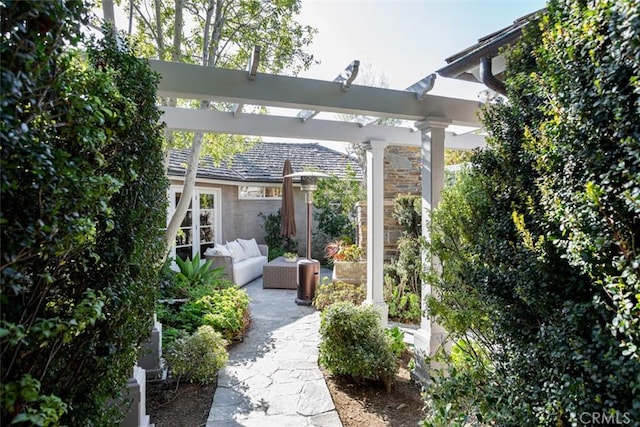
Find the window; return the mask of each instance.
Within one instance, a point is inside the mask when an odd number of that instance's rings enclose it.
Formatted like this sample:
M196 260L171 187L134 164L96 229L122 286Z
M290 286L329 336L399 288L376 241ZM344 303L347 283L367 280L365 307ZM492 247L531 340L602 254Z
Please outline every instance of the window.
M239 199L281 199L282 195L282 187L278 185L279 186L239 186Z

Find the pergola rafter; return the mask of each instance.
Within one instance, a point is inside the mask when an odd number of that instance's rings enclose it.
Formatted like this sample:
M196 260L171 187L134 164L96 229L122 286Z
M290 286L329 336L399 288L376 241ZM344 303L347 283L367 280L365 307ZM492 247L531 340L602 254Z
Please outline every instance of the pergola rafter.
M348 91L342 90L342 83L260 73L251 81L246 71L207 67L189 64L150 60L151 68L162 75L158 96L181 99L207 100L237 104L247 104L304 110L396 118L403 120L422 121L429 117L449 117L453 125L476 127L481 126L477 116L478 102L425 94L422 101L418 100L415 92L355 85L351 85Z

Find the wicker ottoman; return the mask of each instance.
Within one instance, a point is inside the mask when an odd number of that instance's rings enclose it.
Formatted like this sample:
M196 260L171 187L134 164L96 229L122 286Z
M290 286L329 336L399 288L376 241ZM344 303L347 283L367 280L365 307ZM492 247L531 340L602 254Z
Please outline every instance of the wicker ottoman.
M286 262L283 257L278 257L267 264L263 266L263 288L297 289L298 273L298 269L297 262Z

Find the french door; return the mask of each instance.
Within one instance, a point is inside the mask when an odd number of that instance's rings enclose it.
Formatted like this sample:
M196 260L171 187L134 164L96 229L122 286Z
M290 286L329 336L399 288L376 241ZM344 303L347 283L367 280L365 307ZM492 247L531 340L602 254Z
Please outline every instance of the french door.
M202 255L208 247L212 247L219 238L221 231L221 211L220 207L221 193L220 189L208 189L196 187L188 209L178 231L171 255L186 259L191 259L197 254ZM171 187L170 194L169 218L171 217L182 195L182 187Z

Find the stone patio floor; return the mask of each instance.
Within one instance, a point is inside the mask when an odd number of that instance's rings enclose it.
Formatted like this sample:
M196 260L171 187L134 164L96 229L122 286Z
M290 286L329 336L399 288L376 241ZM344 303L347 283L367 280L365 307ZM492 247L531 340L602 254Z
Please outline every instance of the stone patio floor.
M320 314L314 308L295 304L296 291L283 289L263 289L261 277L244 287L251 299L250 303L252 319L248 333L243 342L230 349L228 365L219 372L218 383L206 427L230 426L261 427L303 427L307 426L330 427L343 427L322 374L317 364L319 336ZM330 275L332 271L323 269L320 276Z

